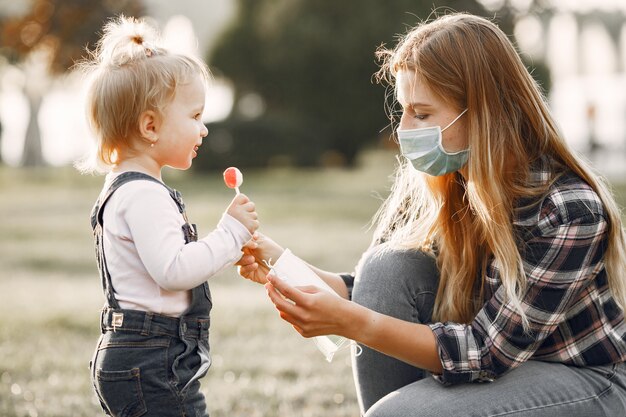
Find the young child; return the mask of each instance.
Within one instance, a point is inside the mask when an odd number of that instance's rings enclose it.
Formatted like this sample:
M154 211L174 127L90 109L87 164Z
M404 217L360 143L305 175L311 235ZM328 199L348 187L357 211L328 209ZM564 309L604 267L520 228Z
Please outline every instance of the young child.
M242 256L242 248L259 226L254 204L243 194L237 195L228 207L215 230L198 241L195 225L189 223L180 194L162 182L161 169L165 166L187 170L208 132L201 119L205 102L205 90L208 74L206 66L195 58L170 53L156 44L156 33L146 23L122 16L106 25L98 47L83 67L89 75L88 117L98 141L97 163L108 172L102 192L93 209L91 221L94 232L97 260L106 301L101 317L101 335L90 367L95 390L105 412L112 416L207 416L205 400L198 380L205 375L210 365L208 334L212 304L207 279Z

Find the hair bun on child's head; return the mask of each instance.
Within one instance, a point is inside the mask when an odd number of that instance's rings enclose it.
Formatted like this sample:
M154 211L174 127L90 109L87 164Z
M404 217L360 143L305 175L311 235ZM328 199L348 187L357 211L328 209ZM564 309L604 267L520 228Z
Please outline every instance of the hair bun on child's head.
M143 45L144 40L142 35L135 35L131 37L132 41L140 45Z
M158 35L155 29L144 21L121 15L111 20L104 26L103 35L98 45L96 53L100 63L112 65L121 66L137 59L144 59L164 51L156 46L158 42Z

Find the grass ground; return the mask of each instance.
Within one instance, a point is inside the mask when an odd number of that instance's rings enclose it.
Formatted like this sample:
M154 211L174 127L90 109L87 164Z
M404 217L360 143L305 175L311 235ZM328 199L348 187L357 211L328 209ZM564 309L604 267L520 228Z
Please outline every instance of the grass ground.
M82 416L101 415L91 388L87 366L99 333L98 318L103 301L96 270L88 214L101 186L102 178L81 176L70 169L23 171L3 167L0 171L0 417ZM243 280L231 269L211 279L214 304L211 334L213 365L203 383L212 417L267 416L358 416L348 349L338 352L333 363L327 363L309 340L303 339L278 317L261 286ZM257 204L263 231L310 262L328 270L341 271L351 269L369 242L368 222L388 189L394 159L389 153L373 152L365 155L359 169L246 171L242 188ZM185 195L189 216L198 224L201 232L208 233L234 194L223 186L219 174L193 177L185 173L168 172L165 180ZM615 186L622 208L626 203L626 185Z
M0 416L101 416L91 388L87 366L99 333L98 318L103 301L96 269L88 214L101 186L102 178L81 176L70 169L25 171L3 168L0 174ZM327 363L310 341L302 338L279 318L261 286L244 280L232 268L211 280L214 303L211 334L213 365L203 383L212 416L323 416L354 416L358 415L348 350L338 352L332 363ZM380 202L375 193L385 194L393 164L393 156L378 153L367 156L363 167L353 170L332 169L320 171L279 169L260 172L246 171L242 191L256 201L264 232L309 261L329 270L350 270L369 243L368 222ZM204 233L209 232L234 194L225 188L219 174L194 176L169 171L164 178L184 195L190 217Z

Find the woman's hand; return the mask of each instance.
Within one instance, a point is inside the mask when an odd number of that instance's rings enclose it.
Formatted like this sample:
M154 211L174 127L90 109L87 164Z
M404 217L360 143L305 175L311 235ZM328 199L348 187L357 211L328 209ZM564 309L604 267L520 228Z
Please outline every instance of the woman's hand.
M352 303L336 295L313 286L299 287L292 287L274 275L267 275L268 282L265 286L269 297L279 311L280 317L291 324L304 337L311 337L330 334L350 337L349 316L350 307Z
M249 248L250 242L243 248L244 255L236 264L238 267L238 274L244 278L260 284L264 284L268 282L266 277L269 272L269 268L263 263L258 263L251 249Z
M426 325L406 321L384 315L315 287L292 287L274 275L267 275L268 281L265 285L269 297L280 313L280 317L291 324L304 338L331 334L345 337L420 368L426 369L438 374L442 373L442 365L439 357L437 344L432 330Z
M254 234L253 239L246 244L243 249L244 254L240 260L236 263L239 275L254 282L265 284L267 281L266 277L270 269L264 261L271 263L275 262L282 254L284 249L271 239L264 235L258 232Z

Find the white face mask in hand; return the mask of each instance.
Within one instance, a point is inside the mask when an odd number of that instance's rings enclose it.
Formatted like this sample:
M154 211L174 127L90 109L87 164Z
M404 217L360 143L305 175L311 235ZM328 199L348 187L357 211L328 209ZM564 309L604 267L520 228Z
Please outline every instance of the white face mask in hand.
M273 265L266 263L271 269L270 273L277 276L291 286L314 286L338 296L333 289L316 274L299 258L292 253L288 248L283 253ZM318 336L313 338L315 345L324 355L327 361L331 362L336 351L345 344L348 339L341 336L329 335L327 336Z

